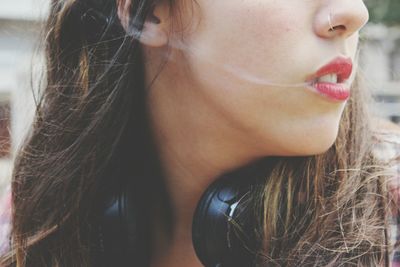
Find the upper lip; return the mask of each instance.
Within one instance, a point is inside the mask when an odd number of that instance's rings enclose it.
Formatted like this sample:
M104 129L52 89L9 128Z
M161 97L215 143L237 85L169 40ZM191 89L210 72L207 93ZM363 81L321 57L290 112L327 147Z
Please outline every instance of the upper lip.
M320 77L330 74L336 74L337 76L338 83L340 83L346 80L351 76L353 67L352 61L350 58L340 57L336 57L331 61L327 64L323 66L315 73L308 77L307 81L313 81Z

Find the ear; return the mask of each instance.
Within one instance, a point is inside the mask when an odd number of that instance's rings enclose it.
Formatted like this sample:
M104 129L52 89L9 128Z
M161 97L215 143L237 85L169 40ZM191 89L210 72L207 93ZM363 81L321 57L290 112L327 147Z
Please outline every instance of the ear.
M161 3L154 6L151 11L148 15L145 21L139 40L144 45L152 47L160 47L168 44L168 37L167 30L169 29L168 25L169 19L169 11L167 5L163 3L165 1L159 1ZM127 33L132 36L135 29L130 29L129 25L130 11L131 0L117 0L118 11L118 15L122 25Z

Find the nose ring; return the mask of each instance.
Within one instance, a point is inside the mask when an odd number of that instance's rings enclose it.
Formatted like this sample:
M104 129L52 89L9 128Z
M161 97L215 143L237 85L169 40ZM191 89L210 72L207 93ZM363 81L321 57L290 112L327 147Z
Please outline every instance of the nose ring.
M332 15L333 14L329 13L328 21L330 29L328 30L330 31L334 31L335 30L332 24L331 19Z

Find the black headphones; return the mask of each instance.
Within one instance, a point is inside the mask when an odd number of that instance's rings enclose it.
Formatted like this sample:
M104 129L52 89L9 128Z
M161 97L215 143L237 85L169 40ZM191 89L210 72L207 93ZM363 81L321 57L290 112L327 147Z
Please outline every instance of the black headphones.
M254 196L257 195L257 190L260 188L256 170L248 166L225 174L217 179L204 193L199 202L193 219L192 236L194 248L198 257L205 267L250 267L255 266L257 253L261 245L260 240L260 235L257 231L258 220L256 216L257 212L257 206L255 206Z
M116 266L120 267L129 266L145 267L149 266L150 250L149 229L143 216L144 212L137 197L126 187L121 189L120 194L116 194L105 202L103 211L98 221L93 227L91 235L92 245L92 258L93 266L98 267L112 267Z
M193 220L192 234L194 248L199 259L205 267L247 267L256 266L257 250L261 247L260 235L257 231L258 219L256 218L257 208L253 199L260 187L259 184L262 180L257 165L252 165L224 174L208 187L198 203ZM95 266L114 267L132 266L145 267L149 266L150 250L148 222L143 218L146 211L139 205L140 199L132 193L128 185L120 188L119 194L116 194L106 202L95 234L96 252L94 256Z

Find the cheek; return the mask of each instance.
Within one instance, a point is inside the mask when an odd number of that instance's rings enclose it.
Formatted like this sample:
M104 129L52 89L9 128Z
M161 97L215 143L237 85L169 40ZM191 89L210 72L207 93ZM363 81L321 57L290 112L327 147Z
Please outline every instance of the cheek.
M352 55L353 59L355 58L357 51L359 40L359 35L360 34L356 33L348 39L348 44L347 48L350 55Z
M214 47L216 55L217 54L228 63L242 67L257 73L261 70L264 71L267 66L272 66L271 70L278 68L291 56L293 48L300 40L300 36L301 29L299 28L302 23L297 16L293 16L291 10L281 9L276 8L272 9L265 8L262 10L254 10L247 12L242 12L230 17L228 21L214 30L215 37Z
M213 4L211 9L202 10L200 23L187 38L187 56L190 60L189 65L199 69L199 75L214 76L212 75L227 76L226 69L231 68L239 70L238 77L229 77L229 79L239 79L243 81L235 81L236 84L254 79L262 79L273 82L282 81L288 78L286 74L290 68L294 68L293 59L302 54L302 48L307 42L304 32L306 25L311 25L308 12L293 3L287 4L270 4L274 1L249 1L245 4L241 1L230 0L230 5L223 1ZM291 75L294 84L300 77ZM302 61L296 58L296 62Z

